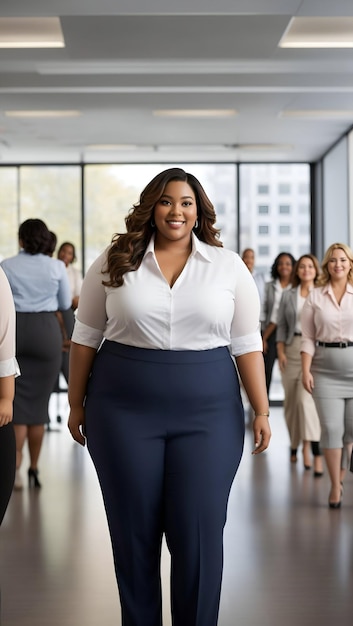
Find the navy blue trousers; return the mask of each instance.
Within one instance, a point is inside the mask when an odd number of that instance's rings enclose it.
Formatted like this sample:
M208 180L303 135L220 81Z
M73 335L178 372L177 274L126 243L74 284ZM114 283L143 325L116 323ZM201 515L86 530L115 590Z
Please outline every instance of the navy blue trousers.
M117 581L120 595L123 626L158 626L162 625L160 566L161 543L164 532L171 557L171 605L173 626L217 626L223 563L223 531L230 488L242 455L244 439L244 416L236 371L227 347L198 352L146 350L105 341L95 360L86 398L86 432L88 448L96 468L104 500L112 543Z
M16 444L14 430L12 422L0 428L0 525L2 523L13 488L15 478L16 456Z

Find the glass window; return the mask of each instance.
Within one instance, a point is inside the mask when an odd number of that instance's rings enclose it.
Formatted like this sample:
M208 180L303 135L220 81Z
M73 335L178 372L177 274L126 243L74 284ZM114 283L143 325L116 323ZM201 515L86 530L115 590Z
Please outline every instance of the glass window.
M81 269L82 250L81 245L81 166L65 166L21 166L19 170L20 174L20 193L19 202L20 206L19 219L20 223L29 218L40 218L45 222L48 228L57 235L58 248L63 241L69 241L75 244L77 259L77 267Z
M0 167L0 213L1 217L0 240L0 261L16 254L18 250L18 197L17 193L18 187L18 167Z
M260 235L269 234L269 226L267 225L259 225L258 228L258 232Z
M281 204L280 206L279 204L279 213L282 214L290 214L291 207L289 206L291 205L285 205Z
M291 193L291 185L288 183L279 183L278 188L278 193L282 195L286 195Z
M259 184L257 190L258 194L263 195L269 194L269 186L266 184Z
M268 274L275 258L279 252L286 251L291 252L295 258L299 257L303 248L310 251L310 168L308 164L251 164L241 163L239 167L239 214L240 250L250 247L256 251L255 262L255 268ZM270 400L283 400L284 395L279 370L273 374L270 395ZM269 193L264 202L259 201L259 186L263 186L264 181L268 182L266 186ZM285 220L293 235L280 233L279 222ZM259 229L264 221L268 222L270 235L266 239ZM306 219L309 226L306 233L299 233L298 222L303 223ZM298 186L301 182L307 185L307 195L298 193ZM268 207L266 221L259 209L260 205ZM281 211L278 207L290 207L289 213L287 208ZM263 245L264 238L267 245ZM291 244L287 243L290 238Z
M258 205L258 213L261 214L268 214L269 212L269 206L267 205Z
M298 186L298 190L300 194L308 194L309 192L309 182L300 182Z
M308 247L304 245L300 245L302 246L299 246L298 257L304 254L306 254L310 253L310 246L308 249Z
M309 224L300 224L299 227L299 233L302 235L310 235L310 229Z
M282 234L291 234L291 226L289 225L285 225L281 224L283 225L279 225L279 233Z
M250 247L258 251L258 246L262 245L261 266L266 266L268 272L278 252L283 246L284 233L279 231L280 215L285 215L285 222L290 226L292 234L296 232L296 236L292 243L294 257L299 256L299 246L305 246L310 249L310 167L306 164L239 164L239 190L240 250ZM264 219L263 215L259 210L259 206L266 207L266 217L271 235L271 239L268 245L268 256L264 255L263 234L259 232L259 226L263 225ZM271 192L264 203L258 201L258 188L263 185L267 181L267 187ZM297 193L299 183L305 183L308 191L306 197ZM285 190L292 190L285 199L279 194L280 185L285 185ZM308 225L308 231L299 233L298 224L305 221ZM288 214L287 208L280 209L286 213L280 213L279 207L291 207ZM255 266L260 264L255 260Z

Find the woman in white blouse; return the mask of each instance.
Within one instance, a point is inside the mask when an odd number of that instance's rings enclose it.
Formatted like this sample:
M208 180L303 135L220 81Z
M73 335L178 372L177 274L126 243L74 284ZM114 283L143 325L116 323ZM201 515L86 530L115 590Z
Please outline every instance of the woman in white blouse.
M259 297L255 283L238 255L222 248L214 225L216 218L213 206L195 177L177 167L158 174L146 187L126 219L127 233L115 236L111 246L93 264L84 279L71 346L69 400L71 408L69 426L73 438L84 446L85 437L100 480L111 536L124 625L161 624L160 557L162 534L166 536L172 563L172 609L174 626L214 626L217 622L222 572L222 541L229 491L242 454L244 434L244 416L232 353L254 412L254 454L267 448L270 438L269 415L259 328Z
M62 354L62 364L61 371L67 383L69 378L69 354L70 342L74 326L75 316L75 312L78 306L80 292L82 285L82 276L80 271L73 265L76 260L76 252L74 244L71 242L65 241L59 247L57 255L58 259L64 261L71 291L72 302L70 308L61 313L63 321L66 342Z
M270 388L274 364L277 357L276 344L276 334L277 316L282 293L291 287L291 278L295 260L291 253L287 252L281 252L276 258L271 269L271 274L272 280L266 283L265 286L261 317L263 330L263 349L265 365L266 385L268 393Z
M2 269L0 268L0 392L0 525L3 519L14 484L16 461L16 441L12 422L15 385L14 378L20 373L15 356L15 336L16 328L14 303L9 283Z
M302 342L301 346L303 378L304 387L313 394L321 425L321 442L331 481L331 488L329 496L329 507L333 509L340 508L343 490L343 482L352 448L353 436L353 253L347 245L340 243L333 243L326 252L322 264L322 276L318 287L312 290L304 305L302 313Z
M319 420L312 395L305 389L302 383L301 357L300 353L301 339L301 312L306 298L315 285L320 273L319 261L313 254L305 254L299 258L293 270L292 289L283 292L278 312L276 336L278 361L285 395L284 400L284 411L291 444L291 462L297 462L297 448L301 442L305 470L311 470L311 451L314 458L314 477L321 477L323 472L321 451L319 444L321 432Z

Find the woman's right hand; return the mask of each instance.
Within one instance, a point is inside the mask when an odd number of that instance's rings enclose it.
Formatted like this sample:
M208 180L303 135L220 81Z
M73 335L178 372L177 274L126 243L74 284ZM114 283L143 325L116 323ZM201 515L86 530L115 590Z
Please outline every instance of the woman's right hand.
M287 363L287 359L286 354L280 354L282 355L278 355L278 362L281 373L282 372L285 370Z
M85 418L84 407L78 407L80 408L71 409L70 412L68 422L68 427L70 431L71 435L75 441L77 441L80 445L85 446L86 440L83 433Z
M307 390L311 395L314 388L314 379L311 373L310 372L306 373L303 372L302 377L302 382L305 389Z

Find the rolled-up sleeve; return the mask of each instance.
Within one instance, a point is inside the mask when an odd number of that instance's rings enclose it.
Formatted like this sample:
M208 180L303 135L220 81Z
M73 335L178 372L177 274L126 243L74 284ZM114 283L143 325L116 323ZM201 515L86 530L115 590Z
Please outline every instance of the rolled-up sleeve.
M12 375L17 376L21 373L15 356L16 342L16 317L13 297L9 283L3 270L0 267L0 282L1 304L0 327L0 377L7 377Z
M106 251L99 256L89 269L83 281L72 339L73 342L90 347L98 348L102 340L107 321L106 306L106 290L102 282L107 276L102 273L106 260Z
M231 330L231 352L236 357L251 352L262 351L262 340L260 330L260 300L258 290L254 280L243 262L239 259L236 268L237 278L235 296L235 307Z

